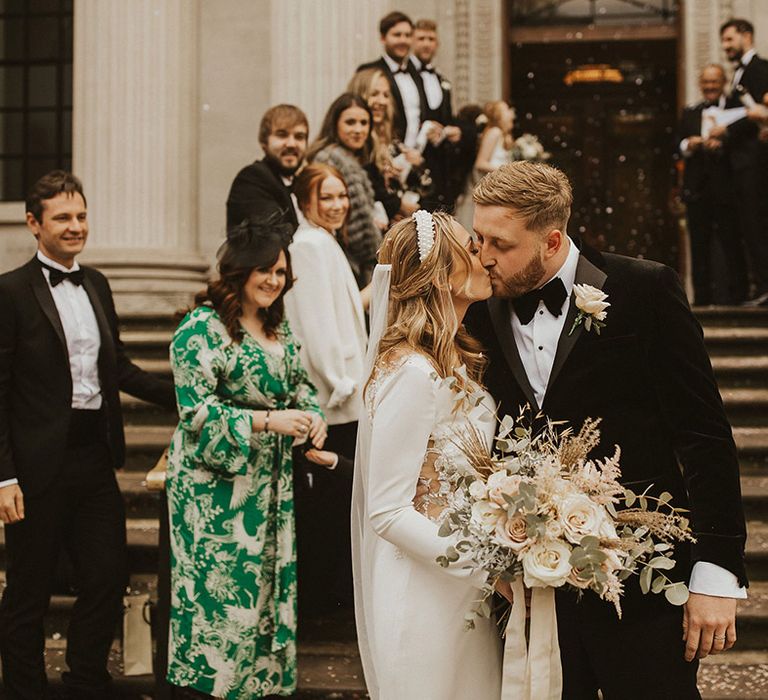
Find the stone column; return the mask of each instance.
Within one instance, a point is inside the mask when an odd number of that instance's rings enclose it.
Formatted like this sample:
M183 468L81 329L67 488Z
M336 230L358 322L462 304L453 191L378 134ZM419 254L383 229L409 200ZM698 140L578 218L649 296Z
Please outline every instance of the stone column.
M192 294L203 286L208 265L198 251L197 201L198 191L197 156L198 108L197 104L199 0L76 0L74 9L73 170L82 178L89 204L90 239L82 260L103 270L110 278L119 312L171 312L189 303Z
M324 115L332 101L344 91L358 64L377 58L381 53L378 27L379 21L391 8L386 0L324 0L320 2L301 0L274 0L271 5L272 50L271 71L271 104L286 102L303 106L310 123L310 140L318 134Z
M502 2L498 0L454 0L453 22L454 26L454 70L453 74L454 96L454 108L470 103L483 104L488 101L502 99L503 61L503 52L507 50L504 33L507 29L503 24Z

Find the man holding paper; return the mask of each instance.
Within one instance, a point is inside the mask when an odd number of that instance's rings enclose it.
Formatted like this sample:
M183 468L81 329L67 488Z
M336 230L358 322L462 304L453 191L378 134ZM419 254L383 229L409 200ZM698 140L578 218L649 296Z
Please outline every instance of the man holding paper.
M711 136L711 131L726 120L728 113L744 110L725 110L726 99L724 93L726 78L724 69L720 65L712 64L704 67L700 75L702 101L683 110L679 127L679 152L685 163L682 198L686 205L690 245L695 305L708 305L716 300L713 295L712 244L717 239L726 264L725 303L738 304L746 299L747 279L741 234L738 227L738 211L735 205L730 166L721 141Z
M759 129L756 123L748 118L745 111L745 116L728 125L717 128L709 134L723 139L732 169L740 224L747 247L754 286L754 296L747 304L757 306L768 306L768 186L768 148L759 139ZM731 95L726 105L730 108L752 108L757 103L761 103L768 90L768 62L757 55L753 45L754 31L752 24L745 19L732 19L722 25L720 33L722 47L729 60L736 65L731 87Z

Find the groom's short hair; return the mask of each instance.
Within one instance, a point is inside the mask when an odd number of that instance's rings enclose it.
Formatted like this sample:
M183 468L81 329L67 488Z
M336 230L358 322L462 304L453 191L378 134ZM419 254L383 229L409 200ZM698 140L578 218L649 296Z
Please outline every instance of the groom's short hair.
M508 207L523 217L527 230L544 233L557 229L565 232L573 201L572 188L566 175L561 171L549 165L527 161L518 161L502 166L484 177L473 190L473 197L475 204Z

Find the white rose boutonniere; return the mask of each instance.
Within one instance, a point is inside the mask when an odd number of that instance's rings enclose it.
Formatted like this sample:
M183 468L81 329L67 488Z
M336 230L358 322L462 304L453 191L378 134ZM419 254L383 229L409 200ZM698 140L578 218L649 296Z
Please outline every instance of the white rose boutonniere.
M575 284L573 289L575 297L575 302L579 312L569 332L570 336L581 322L583 322L586 330L590 331L593 327L599 335L601 330L605 325L604 321L607 315L606 309L611 305L605 300L609 297L600 290L590 285L582 284Z

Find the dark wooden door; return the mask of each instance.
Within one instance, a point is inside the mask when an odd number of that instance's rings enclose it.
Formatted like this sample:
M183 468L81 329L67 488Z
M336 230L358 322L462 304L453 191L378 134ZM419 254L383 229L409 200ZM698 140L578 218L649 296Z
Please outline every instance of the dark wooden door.
M678 243L677 222L669 207L670 192L675 183L674 165L676 94L676 48L674 40L514 44L510 48L511 100L517 111L516 136L526 132L535 134L552 154L551 163L563 169L573 181L575 202L569 229L600 249L676 264ZM591 77L605 78L595 82L583 82Z

